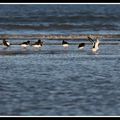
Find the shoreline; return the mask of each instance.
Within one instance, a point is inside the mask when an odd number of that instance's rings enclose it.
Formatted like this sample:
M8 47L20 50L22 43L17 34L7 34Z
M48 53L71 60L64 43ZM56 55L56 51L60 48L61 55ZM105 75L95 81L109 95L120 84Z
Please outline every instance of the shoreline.
M23 34L0 34L0 39L6 38L7 39L46 39L55 40L56 39L58 40L61 39L59 40L64 39L68 40L66 39L70 40L73 39L71 40L75 39L73 40L81 39L85 39L88 37L86 36L92 35L94 37L98 37L102 39L110 39L117 38L115 39L120 38L120 34L66 34L68 35L60 34L25 34L27 35Z

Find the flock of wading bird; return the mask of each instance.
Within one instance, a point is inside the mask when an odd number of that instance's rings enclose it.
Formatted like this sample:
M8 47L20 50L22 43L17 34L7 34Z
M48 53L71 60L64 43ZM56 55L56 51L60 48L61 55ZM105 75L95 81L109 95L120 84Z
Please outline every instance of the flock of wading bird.
M87 37L87 41L88 39L92 44L92 51L95 52L99 49L99 46L100 42L98 38L99 37L93 38L92 39L91 35ZM20 47L26 48L31 45L32 47L37 48L41 48L43 46L43 42L39 39L38 41L32 44L30 44L30 41L27 41L20 44L22 46ZM9 44L11 43L5 40L7 39L3 39L3 46L8 47L10 47L11 44ZM67 41L63 40L62 42L62 46L65 48L66 48L70 45L69 44ZM78 49L82 50L85 46L85 43L81 43L78 45Z

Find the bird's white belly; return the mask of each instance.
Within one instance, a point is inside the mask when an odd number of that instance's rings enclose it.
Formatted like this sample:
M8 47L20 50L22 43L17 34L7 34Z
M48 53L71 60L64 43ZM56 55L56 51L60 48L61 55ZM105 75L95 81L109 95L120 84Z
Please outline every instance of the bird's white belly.
M85 47L79 47L80 51L81 50Z
M9 41L8 43L7 41L7 45L10 45Z
M63 44L63 47L68 47L68 44Z
M40 46L42 45L33 45L33 47L38 48L42 47Z
M28 45L24 44L20 45L23 47L28 47Z
M97 48L93 48L92 51L95 52L99 49Z

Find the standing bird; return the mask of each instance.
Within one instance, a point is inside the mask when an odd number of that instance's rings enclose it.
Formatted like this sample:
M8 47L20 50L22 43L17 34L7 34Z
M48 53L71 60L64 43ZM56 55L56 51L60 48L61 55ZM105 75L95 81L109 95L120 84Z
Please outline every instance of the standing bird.
M92 41L93 46L92 51L95 52L99 49L99 45L100 43L98 38L96 38L96 41L94 40L90 37L88 37L88 39L91 43Z
M69 43L64 40L62 42L62 46L64 47L68 47L69 45Z
M21 46L24 48L28 47L30 45L30 41L25 42L21 43Z
M40 39L32 45L33 47L38 48L42 47L43 45L43 43Z
M80 50L84 48L85 44L86 43L81 43L78 45L78 49L80 49Z
M7 47L11 46L9 45L11 44L7 41L5 40L7 39L3 39L3 45Z

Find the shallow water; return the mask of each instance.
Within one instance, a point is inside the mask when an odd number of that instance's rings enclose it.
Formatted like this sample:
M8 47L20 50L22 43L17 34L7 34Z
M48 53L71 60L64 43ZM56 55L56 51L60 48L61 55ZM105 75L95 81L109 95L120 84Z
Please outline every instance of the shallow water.
M120 68L120 45L101 45L100 50L96 53L91 53L91 45L86 45L83 51L78 50L76 45L72 45L65 49L59 45L44 45L40 50L36 50L31 47L24 50L17 46L16 46L7 49L3 49L1 45L0 49L4 54L0 54L0 115L16 115L35 116L33 115L42 116L60 116L73 115L77 116L100 115L120 115Z

